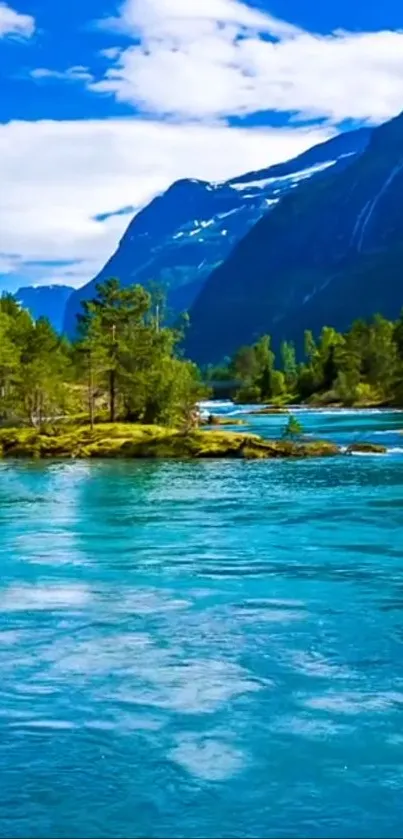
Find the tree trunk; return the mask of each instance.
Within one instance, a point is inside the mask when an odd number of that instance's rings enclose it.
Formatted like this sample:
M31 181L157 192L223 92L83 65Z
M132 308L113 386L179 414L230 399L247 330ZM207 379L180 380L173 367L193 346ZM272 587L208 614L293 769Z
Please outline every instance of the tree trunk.
M94 431L94 380L92 363L90 360L89 381L89 391L88 395L89 403L89 413L91 430Z
M116 418L116 374L115 370L111 370L109 376L109 385L110 407L110 422L115 424Z

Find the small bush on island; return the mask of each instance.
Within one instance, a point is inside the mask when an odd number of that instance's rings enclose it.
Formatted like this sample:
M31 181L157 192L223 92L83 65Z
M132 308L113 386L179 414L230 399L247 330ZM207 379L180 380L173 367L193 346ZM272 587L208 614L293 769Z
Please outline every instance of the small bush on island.
M295 440L302 437L303 433L303 427L302 425L295 416L291 415L285 428L283 435L283 439Z

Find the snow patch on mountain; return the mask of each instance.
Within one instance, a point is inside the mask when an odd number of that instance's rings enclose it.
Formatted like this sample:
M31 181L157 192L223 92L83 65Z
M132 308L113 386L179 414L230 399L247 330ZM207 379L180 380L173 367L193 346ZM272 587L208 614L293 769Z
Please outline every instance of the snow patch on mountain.
M90 299L94 295L96 284L111 276L118 276L123 285L140 283L146 286L151 280L156 281L166 288L168 293L167 306L174 312L189 308L210 273L225 261L234 247L264 215L272 212L284 196L297 189L302 182L319 177L326 177L326 171L349 165L343 158L352 158L362 152L369 139L370 131L361 130L334 138L302 154L296 159L237 177L225 182L210 183L195 179L177 181L162 195L156 198L134 217L114 254L96 278L73 294L67 305L65 327L67 334L74 332L76 315L80 310L82 301Z
M230 183L231 188L240 191L248 190L254 188L259 189L263 189L271 185L280 185L276 191L281 191L281 185L295 183L306 179L335 165L339 160L330 160L325 162L312 166L297 172L277 177L270 177L263 179L258 179L247 182L238 182ZM340 157L346 157L351 155L344 155Z

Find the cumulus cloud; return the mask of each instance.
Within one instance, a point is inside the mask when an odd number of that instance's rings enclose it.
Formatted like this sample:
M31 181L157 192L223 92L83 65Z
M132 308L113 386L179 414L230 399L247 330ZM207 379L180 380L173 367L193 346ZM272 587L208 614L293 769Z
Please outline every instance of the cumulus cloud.
M33 17L29 15L19 13L4 2L0 2L0 38L7 36L31 37L35 30L35 22Z
M103 28L123 31L133 39L128 48L109 54L111 64L103 79L89 85L94 92L108 94L152 114L187 119L211 120L245 115L264 110L293 112L301 119L321 117L335 124L349 118L377 123L399 112L403 106L403 31L387 31L354 33L338 31L325 36L305 31L236 0L125 0L117 17L102 22Z
M24 276L24 282L67 282L77 286L91 279L115 249L128 221L125 207L140 208L178 178L193 177L219 180L291 157L329 136L329 128L347 118L378 123L403 109L403 32L354 33L338 31L325 36L308 32L239 0L125 0L116 16L99 23L111 36L101 54L107 70L96 82L89 67L76 65L64 71L38 66L30 75L39 84L54 81L80 83L95 92L129 104L149 119L66 122L18 122L0 126L0 274ZM267 110L293 115L294 127L257 129L230 128L230 117L243 117ZM33 18L17 13L0 0L0 34L33 35L35 24ZM301 128L294 124L307 119L322 119L322 127Z
M195 124L175 125L143 120L112 120L60 122L53 121L15 122L0 126L0 272L7 273L11 283L14 272L24 276L24 282L65 282L77 286L91 279L115 249L128 223L128 217L117 212L129 206L140 208L177 179L187 177L220 180L291 157L328 137L330 132L320 128L300 129L245 129ZM65 259L74 264L56 266L49 262Z

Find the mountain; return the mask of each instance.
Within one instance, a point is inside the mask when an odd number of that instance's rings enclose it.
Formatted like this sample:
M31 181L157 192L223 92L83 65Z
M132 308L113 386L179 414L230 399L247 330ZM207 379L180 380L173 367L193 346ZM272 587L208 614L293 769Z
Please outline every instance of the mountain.
M341 171L351 164L352 160L365 149L370 137L369 128L343 134L313 148L290 161L238 177L223 183L210 183L198 180L182 180L175 183L161 196L155 199L134 217L122 239L116 252L95 279L73 293L67 305L64 327L68 335L74 333L77 315L83 301L95 297L95 284L111 276L118 277L124 285L139 283L146 285L153 280L166 288L168 308L174 313L189 308L197 297L211 273L227 258L233 248L261 217L276 206L285 195L296 190L307 180L317 180L329 171Z
M233 250L225 262L212 273L191 310L191 323L186 349L189 355L201 363L221 360L242 344L250 343L264 333L271 333L277 348L282 338L293 339L301 347L304 329L318 330L327 323L343 330L357 317L367 317L378 311L391 318L397 316L403 305L403 115L374 130L364 152L354 157L349 167L343 171L332 170L324 177L303 185L293 194L287 195L271 213L264 216Z
M71 287L60 285L53 285L51 286L25 287L20 288L14 295L23 308L27 309L35 321L41 317L46 317L51 323L56 331L62 332L66 304L73 291Z

